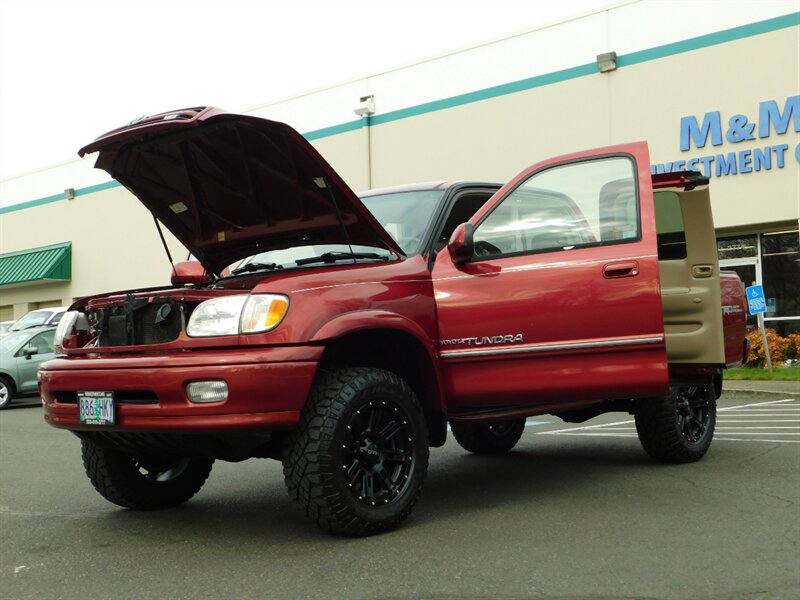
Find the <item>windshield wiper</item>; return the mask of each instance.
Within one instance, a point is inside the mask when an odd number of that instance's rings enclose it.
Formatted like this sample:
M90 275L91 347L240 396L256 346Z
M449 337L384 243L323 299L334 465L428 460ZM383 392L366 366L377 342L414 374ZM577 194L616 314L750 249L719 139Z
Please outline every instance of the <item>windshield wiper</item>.
M268 263L252 262L236 268L230 272L235 275L247 272L252 272L266 270L278 270L283 269L283 266L276 263Z
M325 252L319 256L295 260L295 263L299 266L316 263L333 263L342 260L372 259L388 261L389 256L368 252Z

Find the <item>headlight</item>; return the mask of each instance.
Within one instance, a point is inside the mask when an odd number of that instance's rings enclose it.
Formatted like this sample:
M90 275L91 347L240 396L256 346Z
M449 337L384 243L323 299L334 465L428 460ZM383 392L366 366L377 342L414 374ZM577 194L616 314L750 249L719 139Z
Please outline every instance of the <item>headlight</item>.
M204 337L263 332L271 330L280 323L287 311L289 302L286 296L272 294L257 294L253 295L234 295L208 300L200 304L192 313L187 328L187 335L194 337Z
M54 347L59 348L63 348L63 341L76 333L83 332L88 332L89 328L88 321L84 313L77 311L68 311L63 315L58 324L54 336Z

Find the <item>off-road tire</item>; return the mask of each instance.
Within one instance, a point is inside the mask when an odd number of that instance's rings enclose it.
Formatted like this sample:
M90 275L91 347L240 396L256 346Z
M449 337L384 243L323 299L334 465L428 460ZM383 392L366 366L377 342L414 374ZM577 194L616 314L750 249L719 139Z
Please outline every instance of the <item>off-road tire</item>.
M371 368L348 368L325 374L316 381L298 426L287 438L284 452L283 471L289 495L318 526L332 533L350 536L367 536L387 531L395 527L409 515L420 495L427 470L429 454L427 426L417 398L405 381L392 372Z
M151 510L175 507L189 500L200 490L208 477L213 465L213 459L144 457L136 456L101 446L86 440L82 440L82 455L84 467L92 484L101 495L111 502L120 506L136 510Z
M504 454L513 449L520 439L525 427L525 418L488 424L484 423L475 423L451 422L450 426L455 439L463 449L476 454Z
M0 375L0 410L4 409L10 404L15 392L15 387L13 381L6 377Z
M705 455L712 441L716 422L716 399L713 388L695 387L672 387L668 396L643 401L635 413L635 420L638 437L645 451L655 460L666 463L686 463L698 461Z

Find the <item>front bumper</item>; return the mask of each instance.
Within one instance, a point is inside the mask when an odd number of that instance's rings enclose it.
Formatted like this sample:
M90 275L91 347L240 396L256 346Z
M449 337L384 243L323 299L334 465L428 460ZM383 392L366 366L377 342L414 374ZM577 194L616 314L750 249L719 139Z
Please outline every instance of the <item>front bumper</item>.
M228 350L202 350L167 354L108 357L60 358L45 363L40 370L40 391L44 407L44 419L52 426L78 431L155 431L187 434L247 430L284 430L293 428L298 422L309 392L323 348L319 346L269 347ZM115 399L116 424L112 426L96 426L81 424L78 417L77 391L113 391ZM186 384L193 380L221 379L228 383L228 396L225 401L205 404L191 402L186 393Z

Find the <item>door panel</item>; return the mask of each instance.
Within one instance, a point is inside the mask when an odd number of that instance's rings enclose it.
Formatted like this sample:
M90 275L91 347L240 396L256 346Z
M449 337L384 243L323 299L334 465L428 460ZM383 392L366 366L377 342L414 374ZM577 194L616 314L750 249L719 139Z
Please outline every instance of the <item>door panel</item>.
M437 258L433 272L440 331L440 354L451 410L477 410L572 401L577 402L665 393L668 383L656 253L655 223L646 144L633 144L573 155L534 166L503 187L494 200L471 219L475 227L475 255L472 261L456 267L445 249Z
M676 188L660 189L655 192L655 201L659 243L659 262L662 300L668 360L673 364L725 365L724 342L717 244L714 231L710 200L707 186L694 186L689 190Z

